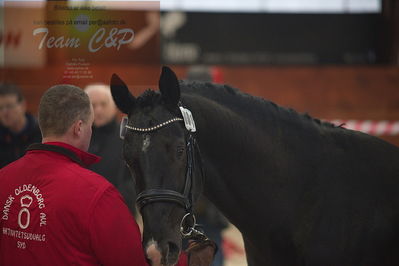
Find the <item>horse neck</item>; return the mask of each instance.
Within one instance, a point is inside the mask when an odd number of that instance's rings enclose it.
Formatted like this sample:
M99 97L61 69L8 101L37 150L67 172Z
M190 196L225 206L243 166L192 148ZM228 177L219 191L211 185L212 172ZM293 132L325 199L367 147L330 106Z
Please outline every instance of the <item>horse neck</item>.
M271 148L277 145L271 145L274 141L272 135L269 135L252 124L251 120L241 116L241 115L211 100L199 96L197 97L187 97L185 100L193 113L198 130L196 135L201 152L205 174L204 193L227 217L233 223L242 230L245 222L242 218L253 214L250 207L256 204L256 199L251 197L261 188L256 186L262 183L258 179L266 174L267 167L263 162L265 157L272 153ZM273 165L272 158L269 158L268 164ZM274 126L270 124L270 130Z

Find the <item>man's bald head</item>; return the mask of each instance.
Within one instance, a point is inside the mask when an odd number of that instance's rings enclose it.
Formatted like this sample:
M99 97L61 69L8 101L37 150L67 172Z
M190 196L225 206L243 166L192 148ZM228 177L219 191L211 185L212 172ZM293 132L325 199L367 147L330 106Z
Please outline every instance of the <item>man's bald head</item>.
M86 86L85 91L88 95L93 106L94 114L94 126L99 127L106 125L114 119L116 115L117 110L111 94L109 86L104 84L93 84Z

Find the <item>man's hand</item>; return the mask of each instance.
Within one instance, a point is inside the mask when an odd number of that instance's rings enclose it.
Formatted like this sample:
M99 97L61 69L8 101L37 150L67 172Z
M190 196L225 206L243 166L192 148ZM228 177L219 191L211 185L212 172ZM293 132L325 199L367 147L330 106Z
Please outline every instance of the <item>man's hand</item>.
M189 241L189 246L186 250L186 252L188 256L188 265L191 266L210 266L213 260L218 248L215 242L209 239L205 240L200 240L202 241L193 240Z

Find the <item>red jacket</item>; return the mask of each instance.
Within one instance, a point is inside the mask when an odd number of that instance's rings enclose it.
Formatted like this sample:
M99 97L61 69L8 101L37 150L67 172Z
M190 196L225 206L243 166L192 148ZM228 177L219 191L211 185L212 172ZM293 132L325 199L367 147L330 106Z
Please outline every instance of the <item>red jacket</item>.
M37 150L29 150L25 156L0 170L0 226L2 230L0 237L0 266L55 265L135 265L139 266L147 265L143 251L139 229L118 191L103 177L81 166L92 164L100 159L96 156L82 151L67 144L53 142L46 145L40 144ZM178 265L187 265L186 257L182 257ZM43 150L43 146L55 148L55 151Z

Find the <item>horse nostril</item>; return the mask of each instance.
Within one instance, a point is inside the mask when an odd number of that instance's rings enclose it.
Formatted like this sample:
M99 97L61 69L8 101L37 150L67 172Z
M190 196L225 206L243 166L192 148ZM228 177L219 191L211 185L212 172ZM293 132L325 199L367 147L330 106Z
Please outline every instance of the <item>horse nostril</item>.
M170 259L175 260L175 259L177 260L179 252L180 251L178 246L174 243L172 242L168 242L169 253L168 255Z
M172 254L174 255L177 254L175 255L179 254L179 248L176 244L172 242L168 242L169 250L169 254Z

